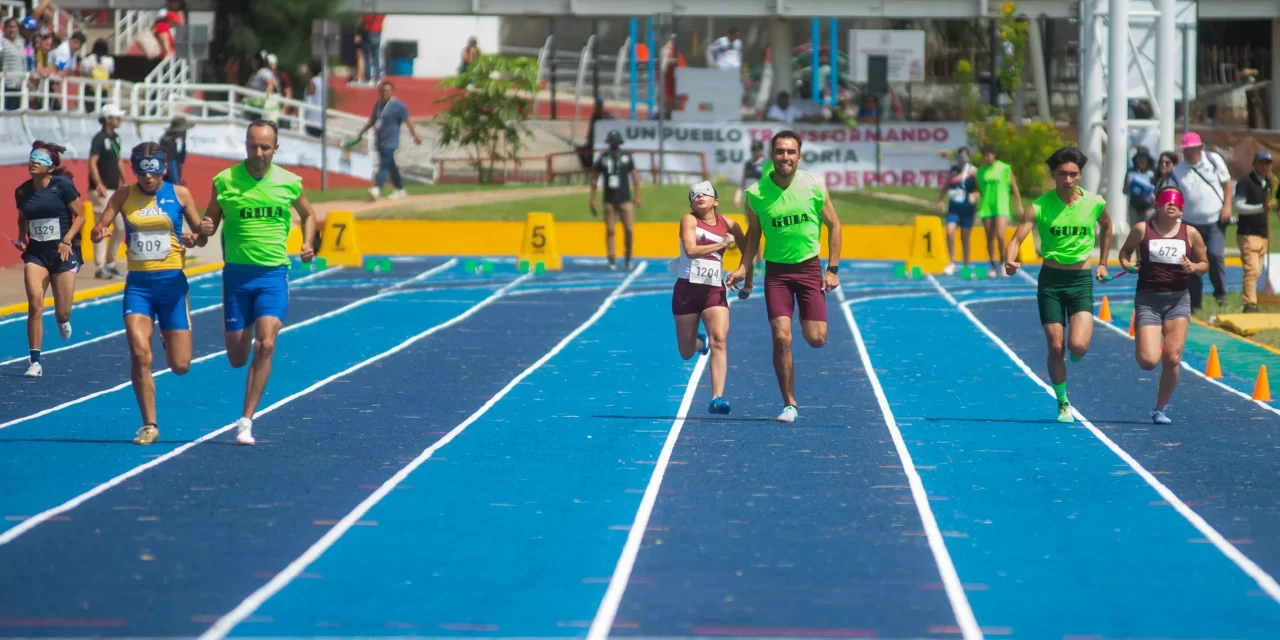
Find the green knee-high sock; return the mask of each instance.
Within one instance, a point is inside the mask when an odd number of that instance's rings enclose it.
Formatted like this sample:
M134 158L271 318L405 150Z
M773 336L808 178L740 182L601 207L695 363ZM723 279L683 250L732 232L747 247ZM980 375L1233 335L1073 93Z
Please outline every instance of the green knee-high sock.
M1056 397L1059 402L1067 402L1066 382L1065 381L1061 383L1053 383L1052 386L1055 392Z

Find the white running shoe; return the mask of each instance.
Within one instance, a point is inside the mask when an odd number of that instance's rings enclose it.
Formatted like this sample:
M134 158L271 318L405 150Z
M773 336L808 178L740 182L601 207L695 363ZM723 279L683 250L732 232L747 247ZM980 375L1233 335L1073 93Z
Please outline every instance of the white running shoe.
M38 362L32 362L24 375L29 378L37 378L42 376L42 365Z
M778 422L791 423L795 421L798 417L798 410L796 406L792 405L787 405L776 419Z
M989 279L996 279L1000 277L999 272L993 267L988 267L987 274Z
M72 334L72 328L70 322L60 323L59 322L58 327L60 336L64 341L69 340Z
M956 270L956 265L952 262L947 265L944 269L944 275L951 276L955 274Z
M236 435L235 442L239 445L252 446L256 444L251 432L252 426L252 422L250 419L241 417L236 421Z
M373 186L368 189L370 201L376 201L380 196L380 190L377 186Z
M390 200L398 200L407 197L407 192L403 189L398 189L389 195L387 199Z

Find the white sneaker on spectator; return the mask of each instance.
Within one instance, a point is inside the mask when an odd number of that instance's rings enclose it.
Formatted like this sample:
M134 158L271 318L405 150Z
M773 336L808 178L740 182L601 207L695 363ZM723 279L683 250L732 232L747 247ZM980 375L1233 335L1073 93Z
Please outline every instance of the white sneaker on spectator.
M398 189L389 195L387 199L390 200L398 200L407 197L407 192L403 189Z
M375 186L369 188L369 193L370 201L376 201L380 196L380 189Z

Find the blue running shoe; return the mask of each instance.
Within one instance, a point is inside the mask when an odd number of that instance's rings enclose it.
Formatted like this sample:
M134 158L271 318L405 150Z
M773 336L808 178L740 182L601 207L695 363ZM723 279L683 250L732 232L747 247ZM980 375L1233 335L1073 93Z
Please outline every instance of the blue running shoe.
M709 403L708 412L712 414L723 415L729 415L731 411L731 405L721 397L716 397Z
M698 354L705 355L709 352L709 345L706 334L698 334L698 340L702 343L702 348L698 350Z

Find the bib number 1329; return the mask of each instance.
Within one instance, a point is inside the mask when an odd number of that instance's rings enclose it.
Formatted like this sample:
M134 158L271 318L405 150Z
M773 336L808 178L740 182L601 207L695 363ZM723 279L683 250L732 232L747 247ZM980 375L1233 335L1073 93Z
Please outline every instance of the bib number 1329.
M30 240L40 242L48 242L58 240L62 237L59 232L60 225L58 219L34 219L28 221L28 233Z

